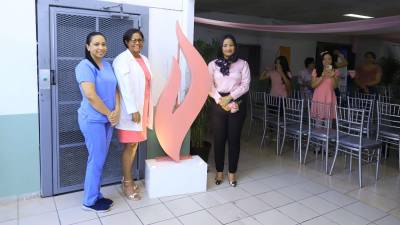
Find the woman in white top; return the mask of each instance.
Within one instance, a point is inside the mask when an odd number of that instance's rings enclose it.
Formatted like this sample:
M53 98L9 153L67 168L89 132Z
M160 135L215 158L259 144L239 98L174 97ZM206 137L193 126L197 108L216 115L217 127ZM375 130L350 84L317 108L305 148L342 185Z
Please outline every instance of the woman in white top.
M127 49L116 57L113 63L113 66L117 79L122 98L121 105L121 114L120 121L117 125L119 141L124 144L124 150L122 156L122 172L123 174L121 187L126 197L133 200L140 200L139 191L138 186L134 184L131 173L132 169L132 165L137 151L138 143L147 139L147 127L152 128L152 118L153 110L150 93L151 73L148 59L139 52L143 47L144 37L141 31L137 29L130 29L123 35L123 41Z

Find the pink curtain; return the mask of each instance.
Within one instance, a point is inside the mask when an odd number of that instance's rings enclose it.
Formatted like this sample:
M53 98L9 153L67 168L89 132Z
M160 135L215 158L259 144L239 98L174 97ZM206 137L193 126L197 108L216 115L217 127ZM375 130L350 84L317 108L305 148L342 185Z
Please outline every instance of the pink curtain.
M394 16L370 19L344 22L317 24L286 25L262 25L256 24L238 23L222 21L210 19L195 17L195 22L201 24L223 27L249 30L258 31L270 32L293 33L350 33L367 31L380 30L389 30L389 32L391 28L400 28L400 15Z

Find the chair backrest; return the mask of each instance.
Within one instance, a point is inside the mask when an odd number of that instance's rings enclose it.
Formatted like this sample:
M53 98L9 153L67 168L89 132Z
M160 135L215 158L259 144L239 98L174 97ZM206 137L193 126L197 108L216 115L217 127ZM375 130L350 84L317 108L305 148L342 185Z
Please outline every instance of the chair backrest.
M376 95L374 94L366 94L358 92L355 92L353 97L355 98L366 99L372 100L376 100Z
M349 108L345 107L338 107L340 106L336 107L336 127L338 135L344 134L360 138L360 142L361 141L363 125L364 123L364 115L365 111L362 109Z
M304 101L303 99L283 98L283 100L284 124L291 123L296 123L301 125L303 120L304 105Z
M279 123L280 115L280 110L281 106L282 98L277 96L272 96L268 94L267 94L263 97L265 98L266 110L266 117L271 118L277 118L277 119Z
M342 96L337 97L337 105L340 106L344 106L343 103L343 98L346 99L346 97L341 95Z
M379 136L379 132L385 130L389 130L393 133L395 133L400 134L400 105L398 104L392 104L378 101L377 104L378 124L378 134Z
M250 112L251 118L254 118L263 119L265 115L265 110L266 106L265 101L264 95L265 97L265 92L255 92L251 91L250 94Z
M384 95L380 95L379 94L378 99L379 102L390 103L392 99L392 97Z
M331 128L331 120L332 116L335 112L335 108L336 106L332 104L313 101L308 101L307 103L309 127L312 128L318 128L324 130L328 133L329 128Z
M290 94L289 97L289 98L298 99L302 99L302 97L300 89L293 89Z
M364 116L364 123L366 123L367 128L370 128L370 124L372 120L373 113L374 107L374 100L370 99L355 98L351 97L347 97L347 107L357 109L361 109L365 111Z
M390 87L386 86L377 86L376 88L379 95L385 96L387 97L391 97Z

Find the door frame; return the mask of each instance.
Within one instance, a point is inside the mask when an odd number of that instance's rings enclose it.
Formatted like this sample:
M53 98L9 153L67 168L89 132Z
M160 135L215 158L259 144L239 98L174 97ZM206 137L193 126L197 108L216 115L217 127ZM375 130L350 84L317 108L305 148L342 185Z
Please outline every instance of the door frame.
M53 108L54 85L54 71L55 65L52 53L53 49L52 43L51 30L54 23L51 18L53 9L68 11L69 10L79 12L96 13L101 14L103 13L116 14L120 13L117 8L109 8L105 11L104 8L114 4L113 3L94 0L79 1L71 0L37 0L36 3L37 16L36 20L37 28L37 46L38 69L38 94L39 116L39 128L40 186L40 193L42 197L52 196L57 193L54 184L59 181L55 180L53 174L56 169L53 163L55 155L54 146L59 146L54 144L53 130L54 122L57 118L57 114L52 112ZM148 34L149 10L147 7L128 5L124 4L124 14L135 16L140 15L140 21L141 31L146 35ZM147 52L147 45L144 50L145 56Z

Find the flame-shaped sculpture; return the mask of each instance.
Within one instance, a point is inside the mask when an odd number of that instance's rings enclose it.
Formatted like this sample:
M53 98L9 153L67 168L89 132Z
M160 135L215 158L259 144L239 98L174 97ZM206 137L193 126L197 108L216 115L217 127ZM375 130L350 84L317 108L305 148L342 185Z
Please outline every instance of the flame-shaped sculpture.
M191 82L186 96L181 104L176 109L176 100L178 95L181 77L181 73L177 59L174 57L172 61L172 67L169 79L159 99L155 116L155 131L160 144L167 155L176 161L180 161L180 151L183 140L193 122L200 111L206 100L211 87L211 78L208 72L207 65L201 56L184 35L178 23L176 25L176 32L180 49L181 49L185 57L191 73Z

